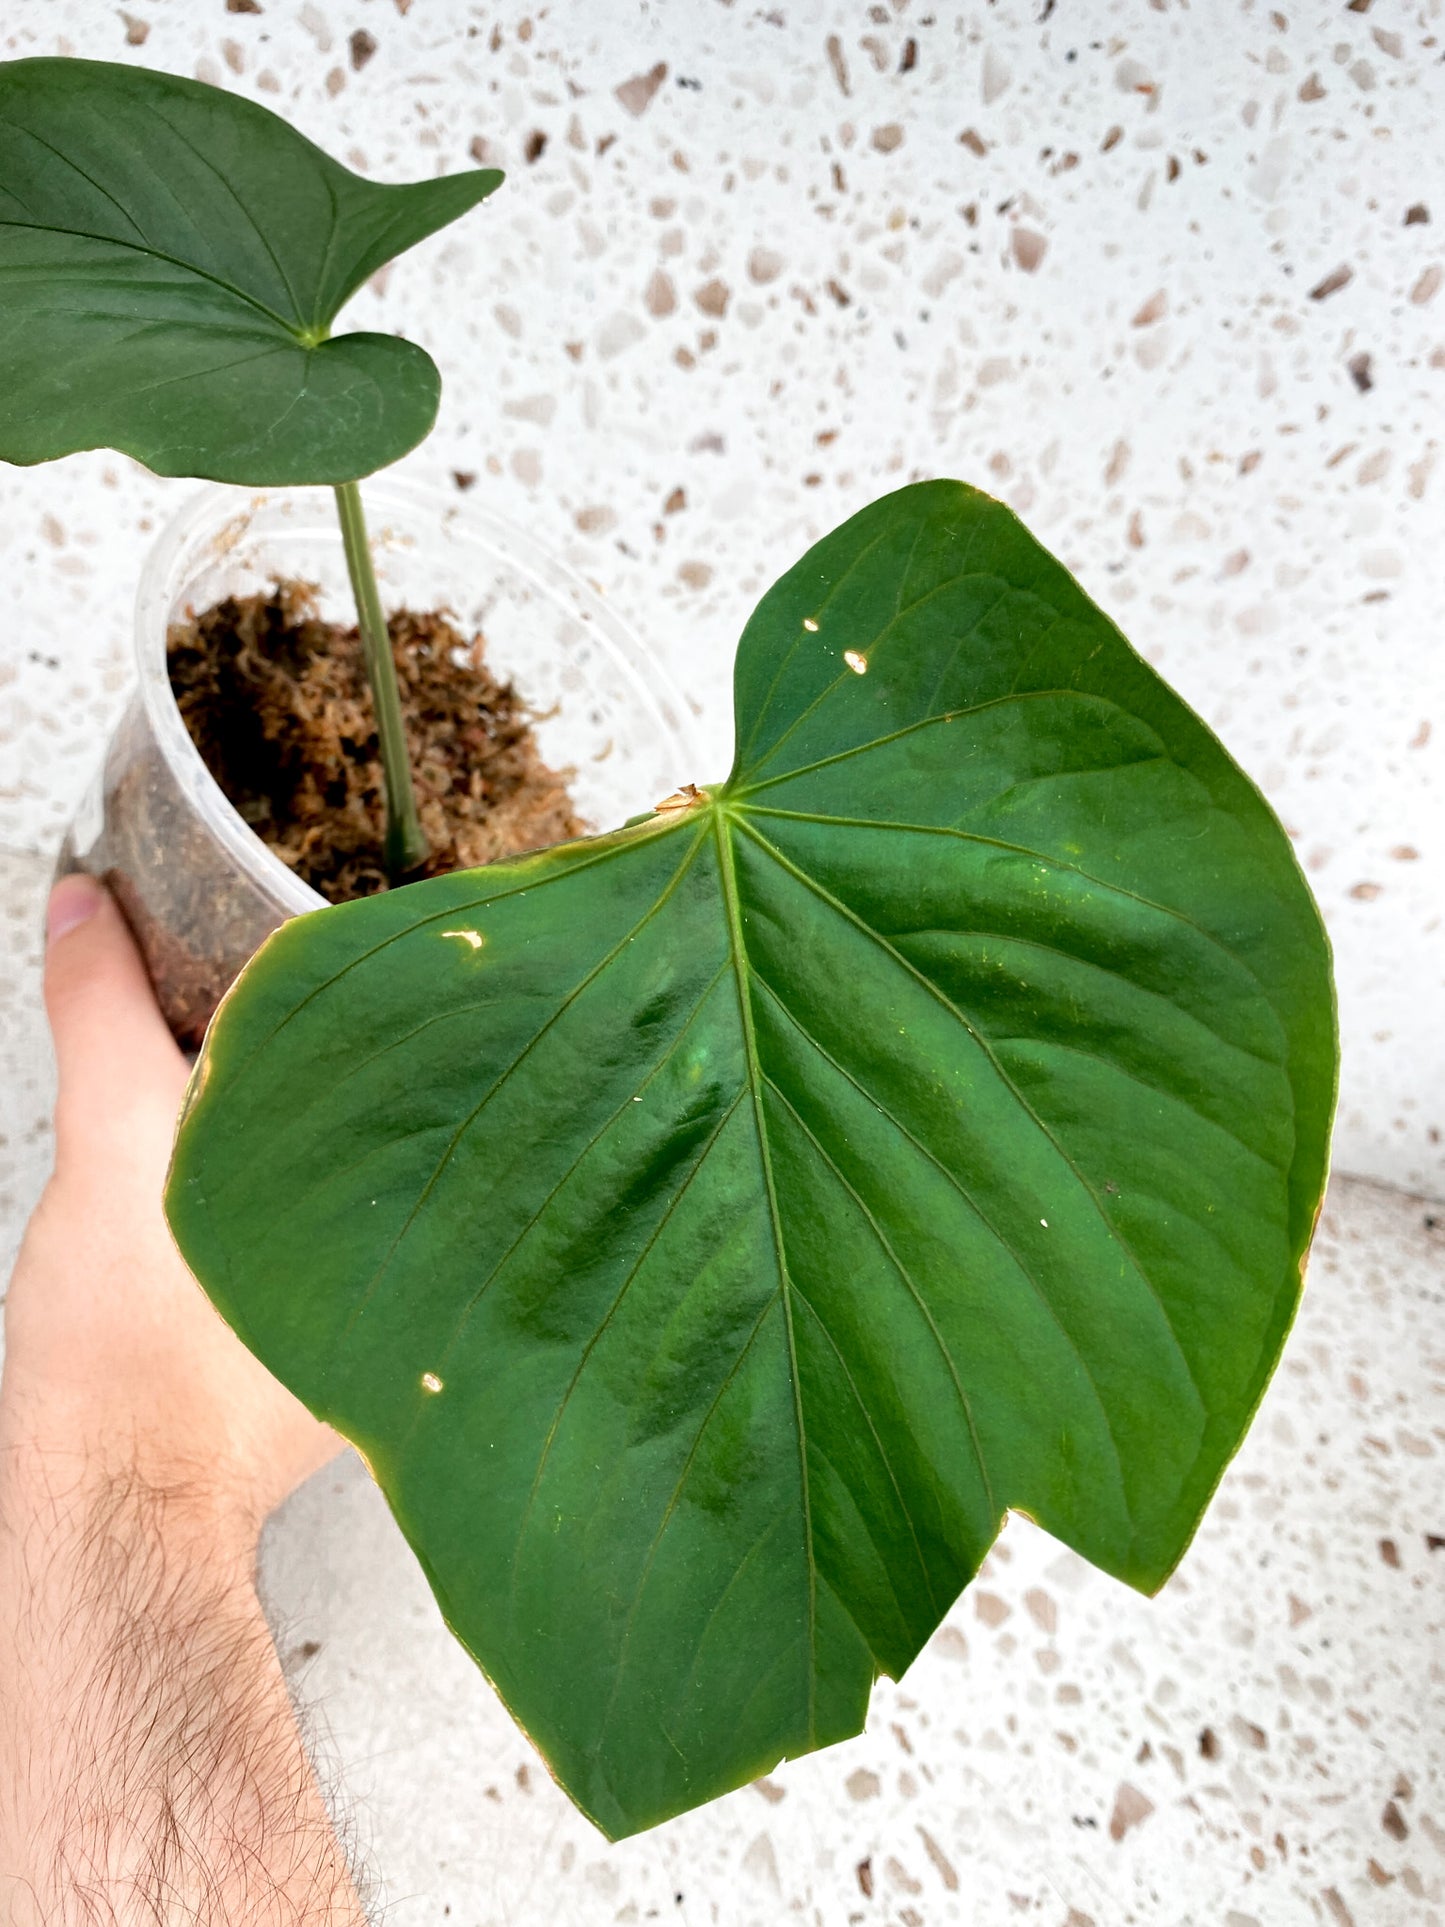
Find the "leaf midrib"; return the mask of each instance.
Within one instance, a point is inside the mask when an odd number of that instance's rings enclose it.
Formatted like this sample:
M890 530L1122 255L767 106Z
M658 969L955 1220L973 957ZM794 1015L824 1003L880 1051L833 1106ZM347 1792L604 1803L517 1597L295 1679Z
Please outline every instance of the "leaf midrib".
M808 1667L807 1712L809 1746L816 1747L817 1609L817 1582L805 1424L792 1309L790 1280L763 1104L763 1074L758 1052L751 1000L751 977L732 844L732 812L716 799L711 806L732 959L735 973L745 1059L778 1268L797 1435L803 1521L803 1550L808 1579Z
M211 284L272 321L300 346L313 347L318 344L306 342L306 328L299 320L291 321L254 296L218 275L148 243L130 242L117 237L97 234L82 229L60 226L53 222L23 222L0 218L0 227L82 239L104 246L119 248L164 262L187 275ZM196 325L176 322L175 326Z

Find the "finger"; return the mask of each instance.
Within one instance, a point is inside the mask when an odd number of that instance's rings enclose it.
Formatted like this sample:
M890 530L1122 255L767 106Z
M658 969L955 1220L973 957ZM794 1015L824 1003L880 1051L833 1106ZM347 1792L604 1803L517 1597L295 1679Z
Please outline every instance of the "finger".
M58 1063L57 1131L63 1139L69 1131L107 1125L158 1106L173 1115L185 1084L186 1063L171 1037L157 1005L139 953L115 901L103 887L85 875L62 878L52 893L47 918L45 997Z

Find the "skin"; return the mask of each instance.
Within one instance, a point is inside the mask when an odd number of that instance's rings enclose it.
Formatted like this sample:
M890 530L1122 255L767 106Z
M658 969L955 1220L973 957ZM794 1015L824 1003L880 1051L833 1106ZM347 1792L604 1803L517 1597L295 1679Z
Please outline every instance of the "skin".
M58 1062L55 1170L26 1233L6 1304L6 1355L0 1387L0 1918L21 1927L167 1927L180 1922L246 1927L362 1927L364 1916L305 1749L254 1584L257 1544L265 1517L341 1445L247 1353L211 1308L173 1247L159 1201L187 1067L167 1032L118 909L98 884L73 876L51 898L45 994Z

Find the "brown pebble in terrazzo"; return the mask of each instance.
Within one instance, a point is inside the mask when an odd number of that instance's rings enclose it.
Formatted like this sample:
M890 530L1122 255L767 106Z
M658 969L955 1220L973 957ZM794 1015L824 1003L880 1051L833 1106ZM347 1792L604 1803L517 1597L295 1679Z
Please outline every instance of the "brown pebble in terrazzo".
M777 1804L786 1798L786 1788L768 1777L760 1777L751 1783L753 1790L763 1797L769 1804Z
M640 117L648 107L667 76L668 68L666 62L658 62L647 73L634 76L621 84L614 90L616 99L632 117Z
M1015 262L1022 271L1030 273L1035 272L1043 261L1048 246L1046 237L1031 230L1015 227L1011 233L1011 249Z
M1337 1923L1337 1927L1355 1927L1354 1919L1336 1888L1330 1887L1323 1890L1322 1896L1333 1920Z
M1123 1839L1126 1833L1146 1820L1155 1811L1154 1804L1148 1796L1128 1782L1121 1782L1117 1790L1108 1829L1110 1838L1117 1843Z
M703 313L720 318L726 314L730 298L730 289L721 279L713 278L694 291L693 297L695 304Z
M1024 1595L1025 1606L1034 1622L1043 1633L1052 1637L1057 1631L1058 1616L1056 1603L1047 1592L1039 1588L1030 1588Z
M885 1862L885 1869L891 1884L914 1896L922 1892L922 1885L896 1857L890 1856Z
M1351 887L1347 894L1352 898L1361 901L1372 901L1379 897L1382 892L1382 885L1369 881L1363 881Z
M525 161L529 164L535 163L544 153L548 143L548 134L541 130L533 130L527 137L523 150Z
M233 14L260 14L263 10L257 0L226 0L226 11Z
M655 318L661 319L675 311L677 304L675 287L670 277L662 269L654 271L644 291L644 303L649 313Z
M871 144L878 152L886 154L894 152L904 141L904 131L901 125L895 122L885 124L874 129L871 136Z
M951 1892L957 1892L960 1884L957 1872L937 1842L920 1824L917 1829L925 1849L945 1888Z
M150 23L131 14L122 11L120 17L125 29L125 40L128 45L138 46L144 44L150 32Z
M354 70L360 71L375 54L378 44L374 36L364 29L356 29L349 37L350 60Z
M454 484L460 492L465 492L474 486L477 479L476 471L452 470Z
M995 1628L1002 1624L1011 1614L1012 1609L1005 1600L993 1593L984 1591L974 1591L974 1609L979 1619L990 1627Z
M1393 1883L1397 1876L1388 1872L1374 1859L1370 1858L1367 1863L1367 1874L1373 1884L1382 1887Z
M1002 96L1012 83L1012 70L998 49L991 46L985 49L981 77L981 92L983 103L987 106Z
M1168 300L1166 291L1158 290L1142 304L1132 318L1131 326L1144 327L1152 325L1162 319L1167 312Z
M1212 1729L1207 1726L1200 1730L1198 1738L1198 1745L1201 1756L1209 1760L1214 1760L1219 1756L1220 1748L1218 1738Z
M1362 394L1368 392L1373 388L1372 359L1369 353L1362 352L1351 357L1347 363L1347 368L1356 387Z
M1379 1553L1384 1564L1394 1570L1398 1570L1402 1567L1397 1545L1392 1539L1386 1537L1379 1540Z
M784 257L774 251L764 247L752 249L748 259L748 272L751 279L759 285L765 285L776 279L785 265Z
M1428 224L1430 220L1428 209L1424 203L1417 203L1412 205L1407 209L1404 219L1404 225Z
M859 1768L849 1775L845 1783L845 1787L851 1799L861 1802L878 1797L881 1791L881 1780L877 1773L865 1768Z
M1410 301L1415 305L1424 305L1433 299L1445 278L1445 274L1439 265L1432 265L1422 273L1410 291Z
M1380 1823L1384 1831L1397 1841L1402 1842L1408 1837L1409 1827L1395 1800L1391 1799L1386 1802L1382 1810Z
M672 489L664 503L663 514L670 515L679 512L686 507L686 494L683 487L679 486Z
M1353 269L1347 265L1342 265L1323 277L1309 292L1309 299L1316 301L1323 300L1347 286L1353 280Z
M1298 89L1298 98L1303 102L1310 103L1325 98L1327 92L1316 73L1311 73Z
M858 1862L855 1870L858 1885L865 1898L873 1898L874 1886L871 1855Z

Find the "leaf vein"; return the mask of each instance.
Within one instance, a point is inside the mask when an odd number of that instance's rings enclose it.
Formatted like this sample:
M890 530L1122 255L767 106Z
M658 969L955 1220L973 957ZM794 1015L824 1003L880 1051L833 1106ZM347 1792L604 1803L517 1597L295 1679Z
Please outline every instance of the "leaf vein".
M946 994L872 926L791 861L748 823L739 826L785 869L885 951L974 1038L1021 1110L1031 1121L1078 1183L1109 1235L1129 1259L1132 1270L1156 1302L1165 1327L1203 1411L1209 1411L1190 1360L1178 1336L1156 1285L1107 1215L1092 1184L1000 1064L986 1037L974 1026Z

